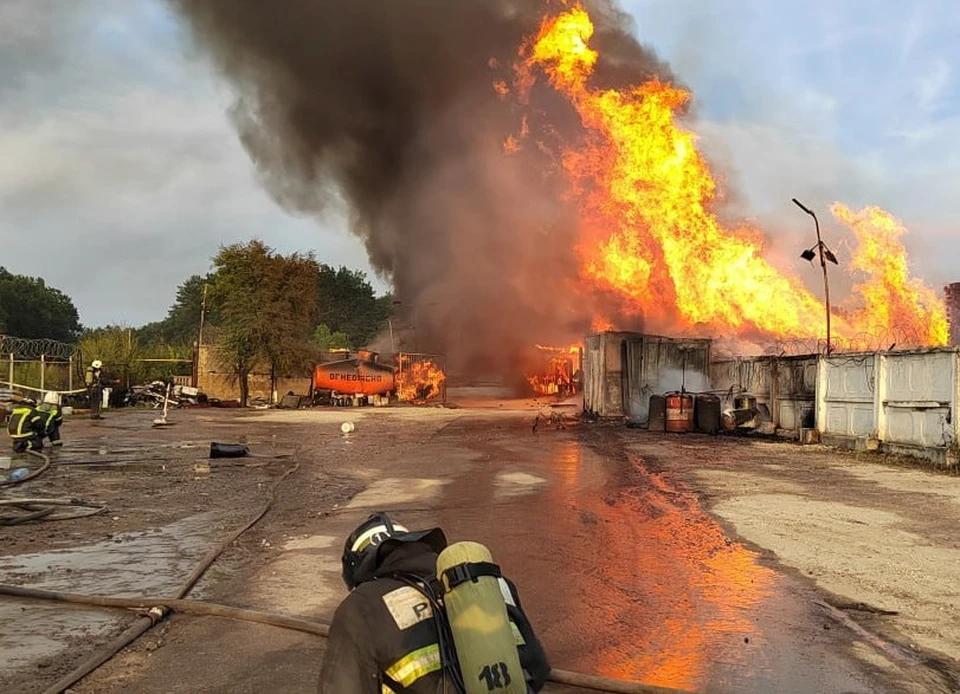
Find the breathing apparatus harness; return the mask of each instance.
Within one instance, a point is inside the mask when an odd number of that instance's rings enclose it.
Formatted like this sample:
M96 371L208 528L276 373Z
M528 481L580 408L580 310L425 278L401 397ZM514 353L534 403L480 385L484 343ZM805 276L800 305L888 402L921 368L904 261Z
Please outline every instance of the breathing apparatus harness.
M436 576L408 571L392 571L381 576L391 578L413 589L429 603L436 629L441 670L459 694L478 691L479 681L474 683L473 678L496 677L498 682L503 681L509 691L519 691L511 683L526 690L526 676L520 665L514 639L509 625L510 609L501 595L500 581L503 577L500 567L494 563L487 549L475 543L456 543L439 552ZM431 531L414 533L395 523L384 513L380 512L373 515L348 538L342 560L345 581L352 589L375 566L376 552L369 549L389 539L413 541L424 538ZM457 630L451 623L466 604L501 615L508 641L500 634L500 650L495 652L489 667L480 668L490 660L490 650L477 661L476 637ZM382 671L383 683L398 694L406 688ZM464 668L470 669L470 685L464 679ZM493 578L496 585L478 583L485 578ZM467 648L458 652L457 642ZM511 662L511 673L504 660ZM509 648L509 657L501 655ZM453 591L462 586L458 596ZM466 598L464 592L475 591Z
M388 576L414 589L426 599L430 605L437 633L442 672L448 677L455 687L457 694L465 694L466 687L459 669L455 645L451 627L442 601L443 587L439 580L432 576L424 576L409 572L394 572ZM383 677L389 681L385 682L396 692L401 692L404 688L383 673Z

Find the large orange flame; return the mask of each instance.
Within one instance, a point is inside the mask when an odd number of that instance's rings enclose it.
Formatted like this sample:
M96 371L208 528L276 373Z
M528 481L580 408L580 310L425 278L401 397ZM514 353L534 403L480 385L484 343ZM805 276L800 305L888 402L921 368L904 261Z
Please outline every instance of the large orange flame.
M719 187L697 146L697 137L678 123L678 115L692 98L686 90L655 80L627 90L594 89L589 82L599 55L589 45L595 28L586 10L575 6L563 14L545 19L537 39L524 48L525 61L518 69L521 94L541 72L575 106L587 134L583 141L566 147L562 161L573 190L580 201L583 230L579 251L583 279L597 288L620 295L628 308L671 329L729 334L759 333L782 338L816 337L821 334L825 312L823 304L797 277L784 273L765 258L762 235L749 227L725 228L714 211ZM909 280L898 224L882 211L871 208L864 218L843 214L844 207L834 208L841 220L852 222L860 243L849 269L866 272L869 279L858 287L860 310L834 316L834 334L851 337L862 332L889 332L908 320L920 344L945 344L945 306L917 280Z
M423 402L440 397L443 384L446 380L446 376L442 369L432 360L427 358L415 358L405 354L399 356L399 363L396 378L396 387L399 400L406 402Z
M854 288L862 304L852 309L851 323L867 333L899 332L903 341L923 344L942 345L948 342L949 330L944 302L919 280L910 278L907 255L900 238L906 231L903 225L890 214L876 207L867 207L856 213L837 202L831 209L835 217L853 230L858 242L858 247L851 260L851 268L867 275L868 280Z

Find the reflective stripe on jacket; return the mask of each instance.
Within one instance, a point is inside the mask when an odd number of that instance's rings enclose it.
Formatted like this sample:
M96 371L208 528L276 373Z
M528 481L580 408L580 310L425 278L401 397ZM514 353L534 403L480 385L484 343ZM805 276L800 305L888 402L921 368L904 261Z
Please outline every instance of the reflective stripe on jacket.
M8 423L8 433L12 439L21 439L32 438L38 434L37 428L42 426L43 417L38 411L30 407L18 407L13 410Z
M56 407L52 407L52 408L42 413L44 417L43 423L44 423L45 430L49 431L54 426L60 426L63 421L63 416L61 410Z
M413 587L391 576L396 573L433 576L436 564L436 554L419 542L402 545L391 551L378 569L376 579L361 584L350 593L339 606L332 621L319 686L320 694L431 694L456 691L442 669L437 627L429 601ZM520 660L532 691L540 690L550 670L546 655L520 605L516 589L507 579L501 584L520 653Z

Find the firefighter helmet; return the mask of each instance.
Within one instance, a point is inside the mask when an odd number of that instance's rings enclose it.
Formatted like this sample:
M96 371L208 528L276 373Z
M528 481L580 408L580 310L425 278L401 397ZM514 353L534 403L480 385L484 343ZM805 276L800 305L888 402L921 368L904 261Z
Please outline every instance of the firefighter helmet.
M97 359L93 361L91 365L93 369L101 369L103 365L101 360Z
M412 532L403 526L393 521L385 512L380 511L371 515L350 534L345 543L342 558L342 578L351 591L358 585L373 578L382 551L396 546L400 543L424 541L439 553L446 547L446 539L441 528Z

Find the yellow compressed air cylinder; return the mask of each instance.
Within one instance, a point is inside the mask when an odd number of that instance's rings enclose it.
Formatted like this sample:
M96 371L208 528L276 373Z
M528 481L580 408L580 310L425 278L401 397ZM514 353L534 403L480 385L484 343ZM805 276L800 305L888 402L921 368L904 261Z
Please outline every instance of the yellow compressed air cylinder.
M520 663L516 639L512 630L498 578L488 575L479 576L451 586L450 576L445 573L448 569L481 564L493 565L492 555L484 545L473 542L460 542L448 546L437 558L437 574L443 583L445 609L450 625L467 694L527 694L525 678Z

